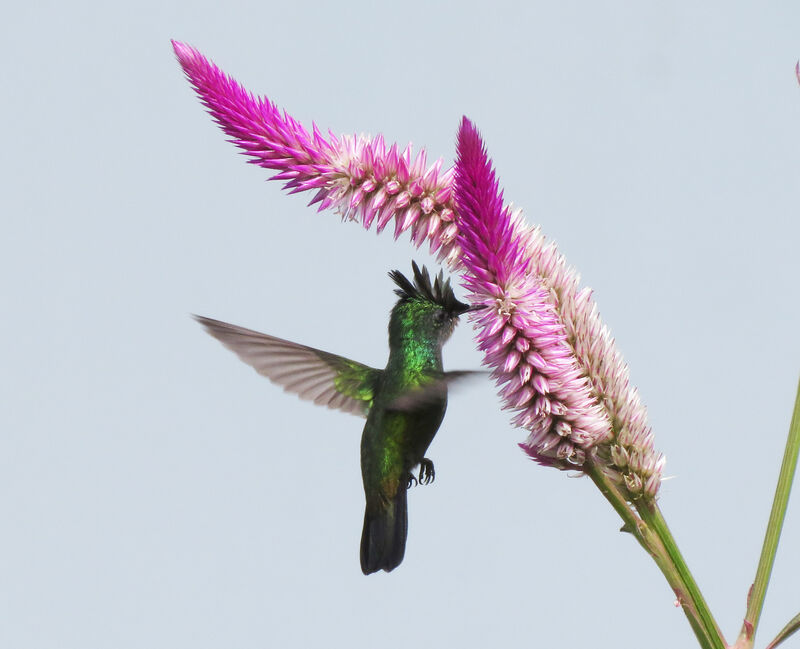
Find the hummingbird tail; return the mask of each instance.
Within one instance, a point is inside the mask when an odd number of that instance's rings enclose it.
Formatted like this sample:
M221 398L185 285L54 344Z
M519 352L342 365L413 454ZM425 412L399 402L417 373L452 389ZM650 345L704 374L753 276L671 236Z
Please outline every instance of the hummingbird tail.
M398 490L393 500L387 504L381 503L381 507L373 507L368 503L365 513L360 554L362 572L367 575L382 569L388 572L397 567L403 560L406 544L408 519L407 514L407 489L402 485Z

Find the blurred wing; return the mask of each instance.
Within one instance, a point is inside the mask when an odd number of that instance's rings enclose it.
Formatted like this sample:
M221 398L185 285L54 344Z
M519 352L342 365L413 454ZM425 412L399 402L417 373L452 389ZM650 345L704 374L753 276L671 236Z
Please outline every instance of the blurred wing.
M206 330L206 331L258 372L286 390L314 403L365 417L371 406L376 386L382 371L333 354L223 322L199 316L193 316Z
M456 382L461 382L466 379L488 376L489 372L481 371L469 371L465 370L459 371L441 372L431 375L431 380L423 385L412 389L395 398L386 409L396 411L413 411L439 400L447 394L448 386Z

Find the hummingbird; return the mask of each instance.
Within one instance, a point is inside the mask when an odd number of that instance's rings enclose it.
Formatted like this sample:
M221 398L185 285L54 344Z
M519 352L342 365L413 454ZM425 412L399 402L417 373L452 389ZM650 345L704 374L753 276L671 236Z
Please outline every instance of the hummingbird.
M366 575L382 570L390 572L403 561L407 538L407 490L414 484L430 484L435 478L434 463L424 455L443 421L447 405L447 386L451 382L482 373L475 371L443 371L442 347L452 334L461 314L484 308L484 305L470 306L456 299L449 279L445 280L441 271L432 283L427 267L412 262L413 282L397 270L389 271L398 300L391 311L388 329L390 353L386 367L382 370L324 351L216 320L199 316L193 316L214 337L260 374L300 397L331 408L366 417L361 440L360 459L366 503L360 550L361 570Z

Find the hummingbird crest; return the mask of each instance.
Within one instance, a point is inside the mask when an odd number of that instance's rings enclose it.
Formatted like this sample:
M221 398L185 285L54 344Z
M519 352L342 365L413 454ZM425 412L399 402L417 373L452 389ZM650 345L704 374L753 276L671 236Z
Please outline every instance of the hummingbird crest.
M420 352L424 349L428 356L440 355L442 346L451 335L458 321L458 317L474 308L456 299L449 279L445 280L441 270L433 281L425 266L420 269L416 262L412 262L413 282L398 270L389 271L390 277L398 287L394 292L400 298L392 310L389 325L390 349L401 348ZM413 343L409 348L405 343Z
M398 287L394 292L399 297L401 302L422 301L427 301L439 306L451 315L459 315L469 310L469 305L463 303L456 299L449 277L446 281L441 270L432 283L427 267L423 266L421 270L415 261L411 261L414 278L413 283L398 270L389 271L389 275Z

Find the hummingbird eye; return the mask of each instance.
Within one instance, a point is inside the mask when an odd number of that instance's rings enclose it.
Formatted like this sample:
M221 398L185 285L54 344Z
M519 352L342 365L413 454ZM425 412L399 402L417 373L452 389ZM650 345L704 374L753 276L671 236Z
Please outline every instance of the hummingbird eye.
M437 310L434 314L433 318L436 324L443 324L447 318L447 313L442 310Z

